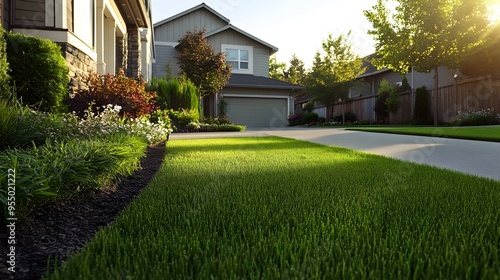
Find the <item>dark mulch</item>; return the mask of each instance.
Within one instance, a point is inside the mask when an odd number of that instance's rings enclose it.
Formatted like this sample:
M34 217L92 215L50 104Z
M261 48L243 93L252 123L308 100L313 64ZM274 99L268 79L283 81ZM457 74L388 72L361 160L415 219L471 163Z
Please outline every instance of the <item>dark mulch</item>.
M65 260L69 251L74 252L82 248L96 233L100 228L104 227L114 220L117 216L133 199L137 197L161 166L164 156L165 144L148 147L146 158L142 159L141 164L142 168L128 178L123 178L114 191L86 193L68 198L33 209L28 218L16 226L16 273L8 273L6 261L7 243L5 231L2 229L0 249L0 279L40 279L47 269L47 259Z

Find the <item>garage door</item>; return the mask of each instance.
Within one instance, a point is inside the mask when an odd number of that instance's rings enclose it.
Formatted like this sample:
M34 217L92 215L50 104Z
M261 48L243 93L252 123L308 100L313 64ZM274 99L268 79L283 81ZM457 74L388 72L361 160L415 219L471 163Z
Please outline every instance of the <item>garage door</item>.
M227 104L227 115L229 119L233 123L245 125L248 127L283 127L287 125L287 99L269 98L254 98L224 97L224 100Z

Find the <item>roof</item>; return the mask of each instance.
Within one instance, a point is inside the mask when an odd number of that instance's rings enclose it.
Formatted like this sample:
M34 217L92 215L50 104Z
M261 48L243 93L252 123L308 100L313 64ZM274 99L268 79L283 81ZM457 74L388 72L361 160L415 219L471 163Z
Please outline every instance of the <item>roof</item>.
M230 20L219 13L204 3L201 4L196 6L192 8L180 13L168 18L154 24L154 27L156 27L164 24L191 13L197 10L201 9L205 9L212 13L228 24L229 24Z
M237 32L267 47L271 49L271 51L270 56L278 51L278 48L254 36L238 28L231 24L228 24L228 25L205 34L205 37L209 37L220 33L226 30L232 30Z
M372 61L376 56L376 54L372 54L363 58L363 67L366 67L366 69L365 73L357 77L357 78L361 78L373 76L375 75L389 71L392 71L388 68L378 69L374 64L373 66Z
M232 74L226 87L233 88L254 88L277 89L281 89L300 90L304 89L304 87L290 83L279 80L266 77L257 76L245 74Z

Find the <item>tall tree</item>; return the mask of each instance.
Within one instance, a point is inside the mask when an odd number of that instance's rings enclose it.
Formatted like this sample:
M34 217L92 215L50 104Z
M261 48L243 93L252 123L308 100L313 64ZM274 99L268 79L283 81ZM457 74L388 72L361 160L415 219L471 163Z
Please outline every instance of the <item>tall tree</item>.
M223 52L216 53L212 47L208 42L204 35L207 30L197 31L196 29L192 32L188 32L184 37L180 39L179 43L176 48L179 52L176 58L183 73L198 87L199 97L209 96L218 92L227 84L231 74L231 69L226 60L226 56Z
M289 66L285 72L284 70L284 76L286 81L291 83L300 85L304 85L306 80L306 76L307 76L304 62L298 58L294 53L292 57L292 58L289 62Z
M306 86L309 93L317 99L325 104L330 110L330 116L333 116L333 106L340 101L342 104L342 113L344 116L344 105L348 98L349 91L356 83L356 78L367 70L363 65L362 59L353 52L350 42L350 32L345 35L343 34L335 38L329 33L327 40L323 41L322 46L322 52L317 52L314 58L312 69L308 75Z
M278 62L276 56L271 56L269 62L269 77L275 79L276 79L284 81L285 79L285 75L284 75L286 67L286 63Z
M484 43L483 37L489 25L486 15L487 0L378 0L377 4L370 10L363 11L366 17L372 24L374 28L367 33L375 37L376 43L376 50L377 58L373 63L380 68L387 67L401 73L407 73L412 65L417 71L428 72L433 70L435 74L434 89L434 125L438 123L437 109L439 78L438 73L438 67L442 65L457 69L460 63L460 59L477 47ZM388 3L397 3L395 10L389 10Z

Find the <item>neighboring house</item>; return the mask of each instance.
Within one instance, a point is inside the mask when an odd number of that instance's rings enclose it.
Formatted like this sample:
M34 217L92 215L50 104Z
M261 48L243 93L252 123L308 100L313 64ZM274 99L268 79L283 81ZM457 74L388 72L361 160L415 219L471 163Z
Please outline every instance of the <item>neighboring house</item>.
M63 54L70 69L70 77L75 87L80 75L90 72L97 72L101 74L115 74L119 68L123 68L128 77L136 77L143 76L146 80L150 78L152 70L152 62L154 58L154 50L150 0L97 0L93 1L83 0L1 0L1 21L4 28L11 31L40 37L52 40L61 46Z
M153 69L154 76L163 77L169 74L176 76L181 72L176 59L177 52L175 48L182 37L188 32L196 30L206 30L205 37L216 52L224 52L227 56L227 60L232 66L232 74L226 87L220 93L204 98L204 114L208 116L218 115L218 104L222 98L227 105L227 115L232 122L246 125L250 127L269 127L274 128L287 126L287 116L293 113L293 94L304 87L269 78L269 57L278 51L276 47L230 24L229 20L208 6L203 3L197 6L159 22L154 25L156 57Z
M370 62L374 55L363 58L367 71L356 79L360 82L350 90L349 97L352 101L359 101L356 106L352 106L346 111L355 113L359 120L364 120L375 121L376 117L374 109L380 83L383 80L388 80L391 84L401 85L403 76L388 68L378 69ZM434 89L434 72L424 73L415 71L411 71L405 75L411 87L414 89L425 86L431 91ZM439 69L439 87L441 88L453 85L455 81L452 71L446 67L442 66ZM315 102L315 107L314 111L320 115L329 119L342 113L340 106L335 106L332 115L326 113L330 111L325 106ZM307 102L314 101L314 97L306 95L298 96L295 101L295 109L300 110ZM410 115L413 112L406 112Z

